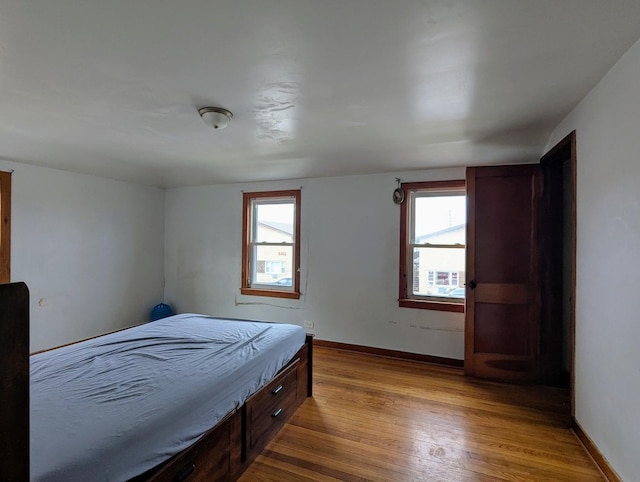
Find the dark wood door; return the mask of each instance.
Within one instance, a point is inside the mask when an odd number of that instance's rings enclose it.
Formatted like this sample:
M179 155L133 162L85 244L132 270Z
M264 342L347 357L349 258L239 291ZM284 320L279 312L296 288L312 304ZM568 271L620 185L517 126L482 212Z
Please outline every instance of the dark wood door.
M521 382L534 381L538 375L540 297L538 283L538 210L541 177L539 164L510 166L467 168L468 217L467 222L467 278L465 336L465 374L478 377Z

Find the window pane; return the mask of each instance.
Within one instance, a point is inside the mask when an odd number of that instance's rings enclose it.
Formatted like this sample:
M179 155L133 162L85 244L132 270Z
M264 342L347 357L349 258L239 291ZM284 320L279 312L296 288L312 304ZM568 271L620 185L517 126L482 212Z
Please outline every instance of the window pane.
M465 249L449 248L426 248L414 247L414 266L413 270L414 276L412 281L413 295L464 298L465 266ZM461 287L461 291L454 291ZM416 281L415 276L419 276Z
M281 242L292 243L294 230L294 205L293 201L289 201L278 203L261 203L256 201L254 206L256 215L255 224L254 242Z
M465 244L466 210L466 200L464 195L450 196L415 196L415 210L413 214L414 230L414 244Z
M264 246L258 245L254 247L254 258L258 267L252 280L252 284L260 284L273 285L274 288L280 289L293 286L293 250L292 246ZM264 269L261 273L260 267L264 265Z

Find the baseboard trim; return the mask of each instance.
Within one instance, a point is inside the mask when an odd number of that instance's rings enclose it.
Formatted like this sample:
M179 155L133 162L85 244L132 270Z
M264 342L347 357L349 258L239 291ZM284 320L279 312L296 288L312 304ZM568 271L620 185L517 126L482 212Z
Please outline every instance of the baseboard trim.
M574 432L588 453L602 472L606 479L610 482L622 482L622 480L611 466L604 456L602 454L594 443L582 428L573 416L571 419L571 427Z
M314 346L326 347L369 354L379 356L406 360L417 361L432 364L460 368L464 367L464 360L453 359L449 358L398 351L359 345L336 342L324 340L314 339Z

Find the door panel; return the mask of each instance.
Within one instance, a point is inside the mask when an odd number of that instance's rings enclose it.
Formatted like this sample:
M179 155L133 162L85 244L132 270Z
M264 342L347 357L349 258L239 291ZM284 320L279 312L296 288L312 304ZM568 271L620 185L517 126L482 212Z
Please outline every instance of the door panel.
M465 343L465 374L472 376L509 381L533 381L537 376L539 328L539 311L537 218L540 190L540 169L538 165L492 167L472 168L467 169L468 224L467 229L467 274L468 284L466 302Z
M527 321L528 315L528 306L523 304L476 303L475 310L477 320L484 321L476 324L475 337L475 353L501 353L510 355L527 356L529 348L529 342Z
M481 256L476 256L476 272L482 274L482 283L527 283L530 275L531 221L532 214L529 208L531 201L531 179L529 175L518 175L487 177L488 172L483 169L480 176L476 180L475 204L476 208L475 216L477 229L481 228L480 235L476 231L476 250ZM493 171L500 168L489 168Z

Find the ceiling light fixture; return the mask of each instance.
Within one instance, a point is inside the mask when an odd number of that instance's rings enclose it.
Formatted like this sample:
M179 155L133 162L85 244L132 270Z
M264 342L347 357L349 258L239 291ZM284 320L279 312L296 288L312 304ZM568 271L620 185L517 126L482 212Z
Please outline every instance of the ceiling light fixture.
M228 110L223 108L217 107L201 107L198 111L203 120L207 125L216 129L223 129L227 127L234 115Z

